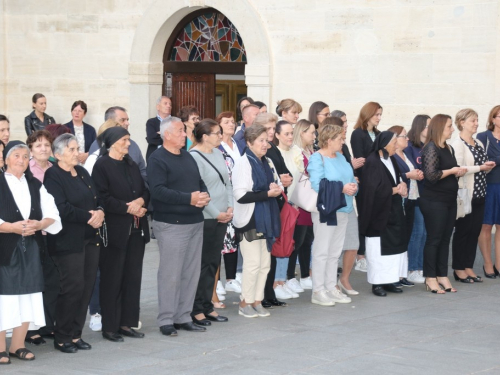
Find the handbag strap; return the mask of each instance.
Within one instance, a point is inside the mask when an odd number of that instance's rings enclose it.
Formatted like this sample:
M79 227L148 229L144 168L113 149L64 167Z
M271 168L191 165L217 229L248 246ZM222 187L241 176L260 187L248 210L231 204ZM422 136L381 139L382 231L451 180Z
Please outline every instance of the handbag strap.
M218 169L206 158L203 154L196 150L191 150L191 152L195 152L199 154L212 168L216 171L219 176L220 179L224 186L226 186L226 185L222 176Z

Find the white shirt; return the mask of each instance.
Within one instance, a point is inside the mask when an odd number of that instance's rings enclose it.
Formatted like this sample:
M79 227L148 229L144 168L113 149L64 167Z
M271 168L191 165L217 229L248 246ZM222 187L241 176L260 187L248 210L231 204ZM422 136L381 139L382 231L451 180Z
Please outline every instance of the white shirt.
M241 155L238 147L233 138L231 138L232 144L232 150L228 145L228 144L222 141L221 140L221 144L224 149L232 159L234 159L233 160L235 164L237 160L241 158Z
M31 203L29 187L26 179L24 175L20 179L9 173L5 173L5 178L13 196L16 204L19 209L22 216L25 220L29 219L31 208ZM55 204L54 199L47 191L43 185L40 188L40 195L42 215L43 219L48 218L55 220L53 224L43 230L51 234L57 234L62 228L61 221L57 207ZM0 219L0 225L4 223L4 220Z
M293 178L292 183L287 190L287 195L289 199L291 197L299 178L301 173L304 171L304 167L302 151L300 149L297 145L293 145L289 150L284 150L277 146L284 160L286 166Z
M394 180L394 183L398 182L397 181L396 177L396 173L394 167L390 158L386 159L385 160L382 156L381 159L381 160L383 164L384 164L391 174Z

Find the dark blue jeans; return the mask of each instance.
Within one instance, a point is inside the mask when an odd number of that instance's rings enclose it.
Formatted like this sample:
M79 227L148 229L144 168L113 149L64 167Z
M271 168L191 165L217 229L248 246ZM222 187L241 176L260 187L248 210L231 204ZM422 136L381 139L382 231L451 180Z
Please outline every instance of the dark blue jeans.
M100 286L100 271L98 268L97 273L97 275L93 291L90 302L89 303L89 312L91 315L95 315L96 313L101 314L101 309L99 300L100 296L99 290Z
M408 247L408 270L410 271L423 270L423 252L426 240L427 234L425 227L424 219L418 203L415 205L414 216L413 229L411 233L410 241Z

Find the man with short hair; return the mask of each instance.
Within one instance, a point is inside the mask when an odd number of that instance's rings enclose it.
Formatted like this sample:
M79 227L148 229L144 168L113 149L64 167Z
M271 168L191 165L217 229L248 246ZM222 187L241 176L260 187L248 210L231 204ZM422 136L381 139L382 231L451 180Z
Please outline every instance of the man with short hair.
M146 124L146 129L148 148L146 154L146 160L147 162L150 156L163 142L159 133L161 121L171 116L172 102L170 98L166 96L162 96L158 98L156 107L157 111L157 116L149 119Z
M9 119L5 116L0 114L0 139L4 144L5 147L9 141L10 137L10 123Z
M253 104L249 104L242 109L243 124L241 125L241 129L235 134L233 138L238 147L242 156L246 147L246 143L244 137L244 133L246 128L252 126L254 121L260 110L259 107Z
M202 179L196 162L189 152L183 149L186 139L186 134L182 120L173 116L161 121L160 135L164 143L150 155L147 167L151 197L154 206L153 227L158 242L160 258L158 273L158 297L159 305L158 324L163 335L176 336L179 329L195 332L204 332L205 328L193 324L191 314L201 270L201 254L203 238L203 210L210 200L206 186Z

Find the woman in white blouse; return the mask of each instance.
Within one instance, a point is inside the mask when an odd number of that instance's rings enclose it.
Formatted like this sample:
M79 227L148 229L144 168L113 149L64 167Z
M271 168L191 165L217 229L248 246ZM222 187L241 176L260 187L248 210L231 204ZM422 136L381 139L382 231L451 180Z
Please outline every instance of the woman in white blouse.
M29 149L23 142L15 141L7 145L3 152L5 163L7 167L6 173L0 174L0 364L10 364L10 356L23 360L35 360L35 355L23 345L30 322L37 327L45 326L42 292L44 287L44 282L40 256L40 246L44 246L41 236L41 230L55 234L62 229L58 211L53 198L41 183L27 170L29 162ZM6 349L6 329L14 329L8 355Z
M235 133L236 125L233 113L231 112L221 112L215 120L221 126L222 130L222 140L219 149L222 151L224 151L233 159L234 163L241 157L241 150L239 150L237 145L233 138Z

